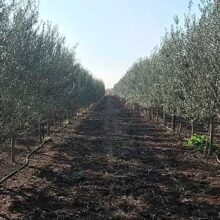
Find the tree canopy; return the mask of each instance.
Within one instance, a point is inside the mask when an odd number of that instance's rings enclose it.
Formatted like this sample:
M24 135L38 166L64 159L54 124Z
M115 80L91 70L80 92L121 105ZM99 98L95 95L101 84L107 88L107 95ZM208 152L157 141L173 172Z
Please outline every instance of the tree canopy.
M67 48L65 44L65 38L61 36L56 27L53 27L50 23L40 22L38 16L38 4L33 0L14 0L12 1L0 0L0 113L1 133L6 134L18 128L23 124L43 117L49 113L54 113L58 111L66 112L70 112L77 108L98 100L105 92L104 84L100 81L94 78L81 64L77 62L74 48L72 49Z
M132 102L148 107L162 107L168 113L172 115L174 111L176 115L194 120L201 120L205 118L215 117L220 112L220 19L220 2L217 0L202 0L199 6L201 16L198 18L191 12L192 0L189 4L189 12L185 16L182 26L177 16L174 19L175 23L171 26L170 30L166 32L160 46L156 48L150 57L144 58L139 60L130 68L126 74L114 87L114 93Z

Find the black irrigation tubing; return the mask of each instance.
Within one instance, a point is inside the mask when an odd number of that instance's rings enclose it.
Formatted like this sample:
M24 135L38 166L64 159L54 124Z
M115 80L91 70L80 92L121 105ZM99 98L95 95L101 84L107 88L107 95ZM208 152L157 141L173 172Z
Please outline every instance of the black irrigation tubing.
M43 141L39 146L28 154L25 158L25 163L17 169L13 171L2 179L0 181L0 185L2 184L15 175L26 167L27 167L30 161L29 160L31 156L41 148L45 145L43 144L46 144L47 141ZM54 132L53 135L51 136L54 136Z
M30 157L41 148L43 147L46 142L45 141L42 143L27 155L25 159L25 163L17 169L12 172L6 176L2 179L0 181L0 185L7 181L9 179L22 170L27 166L28 166Z
M0 185L2 184L15 175L22 170L27 166L28 166L30 157L41 148L45 145L43 144L46 144L47 141L45 141L42 143L27 155L25 159L25 163L17 169L13 171L9 174L1 179L0 181ZM89 109L88 107L87 111ZM55 134L51 135L54 136L54 135Z

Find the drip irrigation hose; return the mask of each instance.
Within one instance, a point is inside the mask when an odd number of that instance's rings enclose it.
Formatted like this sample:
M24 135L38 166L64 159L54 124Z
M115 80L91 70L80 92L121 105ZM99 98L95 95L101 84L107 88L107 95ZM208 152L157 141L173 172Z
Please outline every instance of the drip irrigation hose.
M9 179L22 170L29 164L30 160L29 160L31 156L41 148L43 147L46 142L45 141L37 147L27 155L25 159L25 163L17 169L12 172L6 176L2 179L0 181L0 185L7 181Z

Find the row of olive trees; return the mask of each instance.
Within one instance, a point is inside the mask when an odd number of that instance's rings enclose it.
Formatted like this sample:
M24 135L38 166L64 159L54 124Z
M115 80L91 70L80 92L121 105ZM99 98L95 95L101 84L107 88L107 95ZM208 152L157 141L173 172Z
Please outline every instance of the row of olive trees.
M74 49L70 50L65 45L65 39L58 33L57 29L46 23L39 22L38 15L37 5L34 0L25 0L21 1L17 0L10 1L0 0L0 126L1 138L11 136L12 140L12 146L14 146L14 140L17 132L20 128L37 121L39 122L49 114L63 113L68 114L77 108L88 104L97 100L104 95L105 89L102 82L93 78L80 64L76 62Z
M209 122L209 133L210 137L209 152L213 145L213 133L214 119L220 114L220 34L220 4L219 0L202 0L199 6L201 16L196 19L196 15L191 13L191 9L192 1L189 5L189 13L185 15L184 25L180 25L178 17L175 17L175 23L165 35L159 48L155 49L151 57L142 59L136 62L127 73L114 88L114 92L118 95L132 102L135 102L146 107L163 108L163 111L173 116L174 120L177 115L180 118L185 118L191 120L193 126L195 120L205 120Z

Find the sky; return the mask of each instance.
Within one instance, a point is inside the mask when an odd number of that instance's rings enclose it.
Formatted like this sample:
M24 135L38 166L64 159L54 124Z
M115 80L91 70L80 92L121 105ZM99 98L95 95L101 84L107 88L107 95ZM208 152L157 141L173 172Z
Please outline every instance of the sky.
M69 47L73 47L77 44L76 52L78 61L93 74L93 76L104 81L106 88L111 88L118 82L137 59L150 55L155 46L159 45L161 38L165 32L165 29L170 27L173 22L173 16L178 15L181 20L188 9L188 0L40 0L40 20L49 21L53 24L58 26L59 32L66 37L66 42ZM194 0L194 7L198 6L199 0Z

